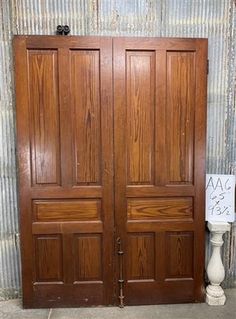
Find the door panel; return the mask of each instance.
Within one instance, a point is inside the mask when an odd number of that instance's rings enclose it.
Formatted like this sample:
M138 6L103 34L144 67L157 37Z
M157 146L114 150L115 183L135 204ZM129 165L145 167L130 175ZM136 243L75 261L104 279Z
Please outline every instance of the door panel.
M35 237L35 267L36 271L35 282L50 282L48 281L57 282L63 282L62 271L63 267L62 262L62 241L60 235L40 235Z
M127 137L127 184L153 184L153 144L154 122L154 69L155 57L153 52L142 52L128 51L127 54L127 103L127 125L126 129Z
M100 175L101 161L101 130L100 91L99 58L99 50L89 51L91 50L70 50L71 83L73 112L72 117L74 140L74 160L73 164L74 174L74 181L75 185L79 185L87 183L101 185Z
M76 221L100 220L101 210L101 205L100 200L59 200L55 201L49 200L51 201L45 200L33 200L34 212L34 221L59 221L57 220L65 221Z
M166 121L166 145L167 175L167 184L174 184L183 183L192 184L193 180L193 145L194 141L193 137L194 133L194 118L195 96L195 52L173 51L175 52L166 52L166 82L167 80L166 89L166 110L167 114Z
M155 265L154 260L155 256L154 245L154 233L132 233L128 235L127 250L128 251L127 258L128 270L127 279L129 283L129 281L148 280L154 280L154 275Z
M75 236L74 241L74 250L75 264L74 268L75 272L75 281L80 282L93 281L97 282L98 281L102 282L102 249L102 244L101 234L86 235L79 235Z
M113 159L112 62L112 39L108 38L59 37L23 36L15 38L17 113L18 145L20 180L20 198L21 222L23 278L23 307L45 307L114 304L113 285Z
M115 212L117 236L121 238L123 250L123 274L117 269L117 280L124 279L124 302L128 305L196 301L202 301L204 297L203 273L204 261L204 197L205 111L207 43L205 40L115 38L113 42L114 76L114 105L115 163Z
M166 232L166 274L165 278L169 280L172 278L193 278L193 232Z
M127 201L127 208L128 220L162 220L177 219L192 220L193 216L192 197L167 197L165 198L153 198L137 199L129 198Z
M31 159L32 183L34 186L40 184L51 184L60 185L60 152L59 129L60 131L59 116L58 87L58 59L56 50L28 50L27 60L28 68L29 104L30 119L30 135L31 139L30 143L31 151Z

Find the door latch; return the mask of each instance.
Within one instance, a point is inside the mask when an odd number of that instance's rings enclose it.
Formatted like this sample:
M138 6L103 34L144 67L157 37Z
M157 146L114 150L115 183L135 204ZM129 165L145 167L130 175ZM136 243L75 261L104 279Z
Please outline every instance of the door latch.
M118 237L116 243L117 241L117 248L118 248L117 252L119 260L119 277L118 281L119 287L119 307L122 308L124 307L124 296L123 287L124 283L123 274L123 257L124 251L123 253L121 239L122 238Z

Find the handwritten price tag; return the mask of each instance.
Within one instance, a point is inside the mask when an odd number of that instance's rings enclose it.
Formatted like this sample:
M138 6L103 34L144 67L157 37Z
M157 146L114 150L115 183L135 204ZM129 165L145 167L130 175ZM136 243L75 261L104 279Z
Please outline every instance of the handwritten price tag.
M207 174L206 177L206 221L216 221L233 222L235 218L235 209L234 205L235 201L235 175L225 175L211 174Z

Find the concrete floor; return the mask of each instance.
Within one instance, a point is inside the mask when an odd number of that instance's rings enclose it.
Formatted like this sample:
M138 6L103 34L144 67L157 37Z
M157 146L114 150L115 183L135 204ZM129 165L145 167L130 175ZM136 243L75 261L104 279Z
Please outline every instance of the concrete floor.
M49 309L23 310L21 306L21 300L0 301L0 319L114 319L118 318L127 319L200 319L236 319L236 289L229 289L225 291L227 299L226 305L222 306L209 306L206 304L192 304L170 305L141 306L133 307L126 307L123 309L116 307L83 308Z

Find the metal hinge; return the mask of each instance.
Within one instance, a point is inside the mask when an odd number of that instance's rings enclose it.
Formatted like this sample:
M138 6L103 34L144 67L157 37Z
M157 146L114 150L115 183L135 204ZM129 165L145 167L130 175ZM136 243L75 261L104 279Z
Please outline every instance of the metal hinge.
M209 74L209 59L207 59L207 74Z

